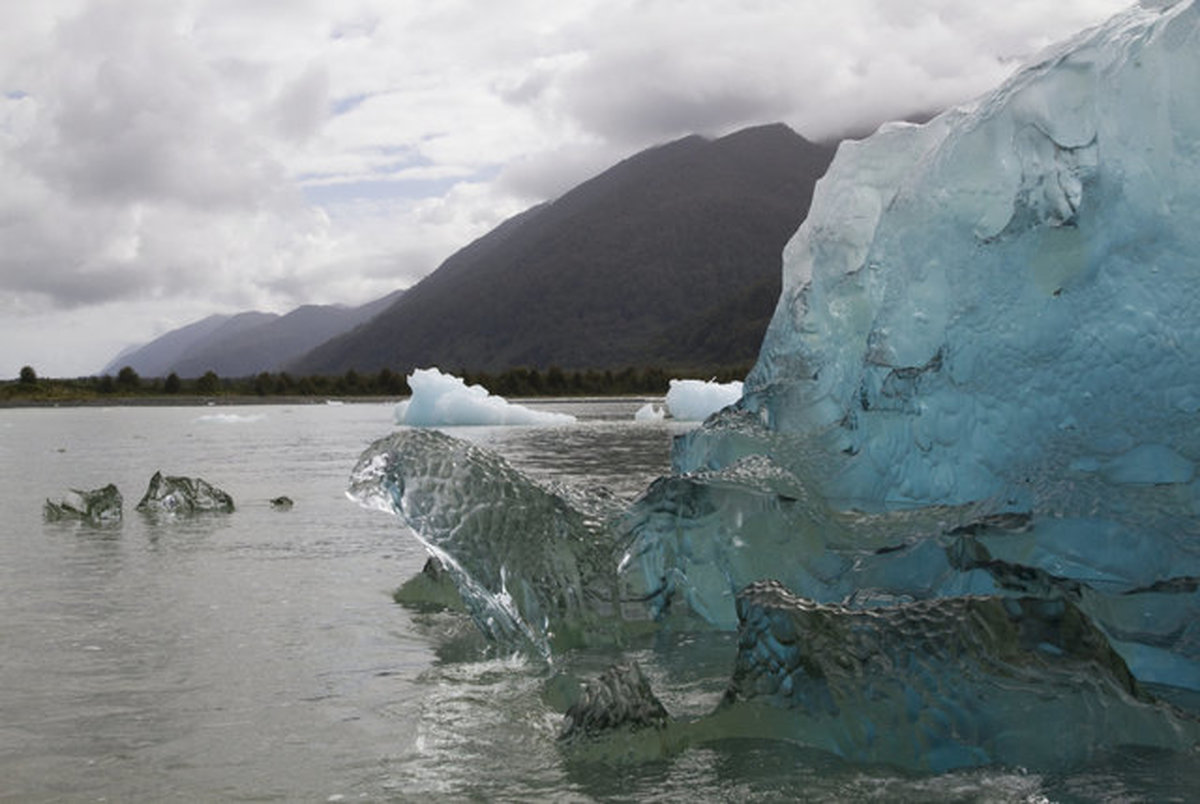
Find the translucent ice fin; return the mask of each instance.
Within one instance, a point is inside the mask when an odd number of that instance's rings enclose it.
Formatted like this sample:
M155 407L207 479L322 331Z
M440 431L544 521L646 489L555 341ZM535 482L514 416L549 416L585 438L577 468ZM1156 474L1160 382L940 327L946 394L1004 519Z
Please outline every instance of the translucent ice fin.
M617 501L542 484L521 473L492 451L432 430L404 429L374 443L362 455L352 474L349 495L360 503L396 514L447 568L476 623L489 636L505 644L531 646L546 656L552 649L606 638L616 630L612 620L620 615L614 590L616 585L617 539L611 523L619 508Z

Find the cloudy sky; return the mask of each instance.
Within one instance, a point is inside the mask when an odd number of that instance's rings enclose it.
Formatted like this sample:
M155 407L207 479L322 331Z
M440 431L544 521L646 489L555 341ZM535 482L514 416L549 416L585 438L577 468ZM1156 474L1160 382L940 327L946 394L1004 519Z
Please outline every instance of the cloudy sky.
M551 197L641 148L695 132L714 136L759 123L783 121L810 139L968 100L993 86L1039 49L1124 9L1130 0L1017 0L984 4L965 0L557 0L37 0L0 0L0 378L12 378L28 363L44 377L94 374L121 349L216 312L287 311L302 303L361 303L414 283L452 252L514 213Z

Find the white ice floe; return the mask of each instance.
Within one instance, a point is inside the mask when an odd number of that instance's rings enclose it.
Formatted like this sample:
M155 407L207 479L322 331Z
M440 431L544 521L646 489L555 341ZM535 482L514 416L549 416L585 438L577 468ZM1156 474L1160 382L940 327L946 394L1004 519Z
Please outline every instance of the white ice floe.
M738 401L742 395L742 383L738 381L726 383L686 379L672 379L669 383L669 390L665 400L667 409L674 419L684 421L702 421L712 414Z
M436 368L415 369L407 378L412 394L410 399L396 404L394 416L397 424L420 427L521 425L550 426L575 423L576 419L572 415L536 410L512 403L502 397L493 395L480 385L467 385L461 378L443 373Z
M666 408L661 406L657 406L652 403L646 403L637 410L634 417L635 421L640 422L656 422L664 420L666 413Z

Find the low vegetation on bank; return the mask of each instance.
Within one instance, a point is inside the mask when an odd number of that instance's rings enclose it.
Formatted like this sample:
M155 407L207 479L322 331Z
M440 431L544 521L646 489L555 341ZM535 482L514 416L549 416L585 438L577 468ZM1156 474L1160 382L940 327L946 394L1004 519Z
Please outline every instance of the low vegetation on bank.
M337 376L316 375L297 377L285 372L264 372L251 377L223 378L211 371L198 378L181 378L173 373L164 378L142 378L130 367L123 368L117 374L66 379L40 378L33 367L25 366L16 380L0 381L0 404L65 404L99 402L187 402L203 400L253 401L274 398L339 398L400 397L410 395L406 375L385 368L374 374L351 370ZM670 378L714 379L723 382L744 378L750 366L677 369L650 367L576 371L567 371L554 367L544 370L519 368L493 373L459 370L454 373L470 384L480 384L494 394L509 397L565 396L633 396L666 394Z

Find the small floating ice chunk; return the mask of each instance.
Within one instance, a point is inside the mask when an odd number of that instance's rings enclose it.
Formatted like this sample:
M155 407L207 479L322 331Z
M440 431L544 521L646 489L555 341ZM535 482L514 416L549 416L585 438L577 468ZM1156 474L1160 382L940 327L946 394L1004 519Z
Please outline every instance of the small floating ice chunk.
M577 420L572 415L535 410L511 403L503 397L493 395L480 385L467 385L461 378L443 373L436 368L414 370L407 379L413 395L396 405L394 415L397 424L421 427L452 426L538 425L547 426L570 424Z
M689 379L672 379L669 383L669 390L665 400L667 408L674 419L685 421L702 421L723 408L736 402L741 398L743 384L739 381L721 383Z
M657 406L652 403L647 403L636 410L634 418L636 422L654 422L661 421L665 418L666 412L666 408Z
M235 507L232 497L226 492L203 479L178 476L165 476L159 471L152 476L145 494L137 506L136 510L149 513L163 513L175 515L183 515L207 512L232 513Z
M47 499L44 506L44 518L49 521L69 519L77 519L94 524L118 522L122 520L123 499L116 486L111 483L102 488L93 490L70 490L66 496L57 502Z

